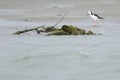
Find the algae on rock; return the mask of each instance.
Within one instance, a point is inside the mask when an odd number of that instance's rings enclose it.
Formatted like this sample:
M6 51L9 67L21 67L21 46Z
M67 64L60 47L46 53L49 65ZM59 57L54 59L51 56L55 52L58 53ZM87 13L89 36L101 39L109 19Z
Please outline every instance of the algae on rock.
M85 29L81 29L75 26L69 25L63 25L61 29L59 29L52 27L48 27L47 26L46 31L48 34L46 35L95 35L95 33L89 30L88 33Z
M53 27L49 27L45 28L45 30L46 34L48 32L50 32L58 30L57 28Z
M13 34L18 35L19 35L19 34L31 31L33 31L33 30L37 32L37 34L41 34L39 33L42 32L46 33L46 35L93 35L97 34L95 33L90 30L88 32L84 29L81 29L75 26L71 25L63 25L59 30L58 28L51 26L53 27L46 27L46 28L43 26L38 27L30 29L19 31L18 31ZM39 28L42 28L42 30L40 29L39 31Z
M53 31L48 33L47 35L71 35L67 32L62 30L57 30L59 31Z
M73 25L67 26L69 25L63 25L61 29L64 31L68 32L70 34L74 35L78 35L79 31L78 31L77 27L71 26Z
M87 35L95 35L97 33L95 33L90 30L87 32Z

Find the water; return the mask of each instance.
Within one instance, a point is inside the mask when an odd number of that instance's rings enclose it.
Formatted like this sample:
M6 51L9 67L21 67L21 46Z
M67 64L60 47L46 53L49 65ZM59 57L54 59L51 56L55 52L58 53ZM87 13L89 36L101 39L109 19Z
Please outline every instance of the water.
M86 80L90 80L88 79L94 80L98 79L110 80L114 79L119 80L119 73L120 69L119 60L120 56L119 53L120 51L118 46L119 39L115 37L115 40L110 40L113 38L106 36L49 36L51 37L43 36L17 36L13 36L11 37L5 37L1 39L1 53L0 60L1 64L0 66L1 68L0 73L0 78L3 80L13 79L14 80L18 79L19 80L23 79L24 80L31 80L35 79L39 80L49 80L53 79L53 80L57 79L68 80L76 79L77 80L81 79Z
M120 78L120 63L119 65L120 59L120 35L120 18L119 14L120 14L119 8L120 8L119 0L93 0L90 2L89 0L83 1L73 0L75 1L69 0L63 1L51 0L50 2L47 0L42 1L36 0L27 0L23 1L11 0L2 0L0 3L0 40L0 80L119 80ZM16 27L17 27L21 30L28 28L45 24L46 25L53 25L61 17L57 15L63 15L67 9L69 12L65 19L56 27L59 27L64 24L69 24L76 25L80 28L84 28L87 30L92 30L98 33L102 33L102 35L82 36L48 36L38 35L33 32L27 34L23 34L18 36L12 34L17 30ZM89 9L91 9L99 14L105 18L105 20L99 22L98 27L92 27L93 21L86 16L85 16ZM23 21L28 18L28 21ZM46 3L45 6L41 4ZM20 7L18 6L23 5Z

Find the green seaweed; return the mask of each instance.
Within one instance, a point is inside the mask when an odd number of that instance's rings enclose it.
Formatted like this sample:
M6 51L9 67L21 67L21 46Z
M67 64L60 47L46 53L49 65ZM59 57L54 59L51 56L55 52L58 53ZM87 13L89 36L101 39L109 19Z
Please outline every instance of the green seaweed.
M47 35L71 35L67 32L62 30L56 30L58 31L53 31L48 33Z
M46 33L49 33L46 35L95 35L95 33L90 30L89 30L87 33L85 29L81 29L75 26L69 25L63 25L61 29L58 29L54 27L47 27L45 30Z
M81 29L75 26L71 25L63 25L61 29L60 27L60 29L52 26L51 27L47 27L45 28L44 26L40 26L35 28L28 29L20 31L18 31L12 34L19 35L26 32L33 31L33 30L37 32L37 34L39 34L43 32L47 34L48 35L98 35L90 30L89 30L87 33L85 29ZM41 29L42 27L42 31ZM40 29L39 30L39 28L40 28Z
M65 25L63 25L62 28L63 30L73 35L86 35L87 34L85 29L79 29L78 27L70 25L71 26Z
M62 28L62 30L68 32L70 34L74 35L78 35L79 33L78 28L74 26L70 25L71 26L63 25Z
M79 35L86 35L87 34L85 29L78 29L79 33Z
M87 32L87 35L95 35L97 33L95 33L90 30Z
M49 27L45 28L45 30L46 34L48 32L57 31L58 29L54 27Z

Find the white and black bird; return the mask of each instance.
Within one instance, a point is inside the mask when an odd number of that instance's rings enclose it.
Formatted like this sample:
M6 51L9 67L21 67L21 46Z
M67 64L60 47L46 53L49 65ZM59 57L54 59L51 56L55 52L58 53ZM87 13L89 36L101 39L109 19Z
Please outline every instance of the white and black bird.
M93 11L88 11L88 14L95 22L94 26L97 26L97 21L102 20L100 19L104 19L105 18L101 17L94 13L91 12Z

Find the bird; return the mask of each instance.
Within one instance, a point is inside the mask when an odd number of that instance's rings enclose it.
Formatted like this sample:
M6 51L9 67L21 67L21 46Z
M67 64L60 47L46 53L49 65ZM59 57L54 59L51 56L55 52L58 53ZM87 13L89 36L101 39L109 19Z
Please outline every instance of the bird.
M88 14L95 22L94 27L98 26L97 25L97 21L98 21L105 18L98 16L99 15L92 12L93 11L88 11L88 12L87 16Z

